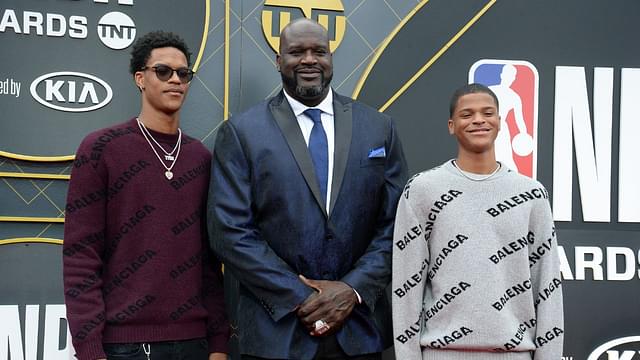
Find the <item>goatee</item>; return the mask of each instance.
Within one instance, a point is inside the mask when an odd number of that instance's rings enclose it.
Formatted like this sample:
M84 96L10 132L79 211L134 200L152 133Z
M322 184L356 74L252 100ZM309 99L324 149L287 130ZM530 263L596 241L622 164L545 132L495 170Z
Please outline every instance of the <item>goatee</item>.
M332 79L332 73L327 77L325 77L324 73L320 73L321 81L320 85L307 86L303 86L298 84L297 78L295 72L293 77L289 77L282 73L281 74L282 81L286 86L288 88L294 90L296 96L303 99L312 99L322 95L329 85Z
M321 95L324 89L324 86L320 85L316 86L305 87L298 85L295 87L295 91L296 95L302 98L313 98L318 96Z

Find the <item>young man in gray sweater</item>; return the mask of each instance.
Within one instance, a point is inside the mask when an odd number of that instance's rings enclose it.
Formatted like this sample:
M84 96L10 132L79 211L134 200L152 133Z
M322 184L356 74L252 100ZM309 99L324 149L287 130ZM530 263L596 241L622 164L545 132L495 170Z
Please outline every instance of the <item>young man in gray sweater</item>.
M556 237L546 189L537 181L519 174L496 161L494 143L500 127L498 100L490 89L480 84L470 84L458 89L452 97L448 129L458 142L458 156L435 168L416 175L408 181L398 206L394 234L392 287L394 342L396 359L449 360L467 359L482 360L559 360L562 355L564 329L562 295Z

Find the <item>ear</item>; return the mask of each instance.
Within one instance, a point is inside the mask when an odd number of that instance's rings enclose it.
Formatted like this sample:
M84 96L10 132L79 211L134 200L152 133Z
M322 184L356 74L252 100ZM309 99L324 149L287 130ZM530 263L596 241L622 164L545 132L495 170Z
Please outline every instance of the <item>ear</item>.
M136 85L142 92L145 88L144 83L144 76L142 72L140 71L139 71L134 74L134 80L136 84Z
M454 124L452 119L449 119L448 122L448 130L450 135L453 135L454 133Z
M500 116L498 116L498 121L497 130L500 131L502 123L502 120Z
M281 72L281 57L279 53L277 54L276 55L276 67L278 72Z

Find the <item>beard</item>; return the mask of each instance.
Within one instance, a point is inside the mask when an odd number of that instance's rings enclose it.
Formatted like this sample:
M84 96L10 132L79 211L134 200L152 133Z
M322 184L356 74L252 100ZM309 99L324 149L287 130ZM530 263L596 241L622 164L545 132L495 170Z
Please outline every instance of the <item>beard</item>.
M325 77L325 74L322 72L320 73L321 81L320 85L306 86L299 85L298 82L295 71L292 77L290 77L281 72L281 76L283 84L289 89L294 91L294 94L298 97L302 99L311 99L316 98L324 93L328 87L332 79L332 73Z

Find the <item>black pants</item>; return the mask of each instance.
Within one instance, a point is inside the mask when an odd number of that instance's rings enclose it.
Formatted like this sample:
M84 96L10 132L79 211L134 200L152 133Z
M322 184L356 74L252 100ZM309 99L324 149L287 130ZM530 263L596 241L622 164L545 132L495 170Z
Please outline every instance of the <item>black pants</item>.
M319 345L318 350L314 357L314 360L381 360L382 356L381 353L377 353L353 356L347 355L342 349L335 336L329 336L323 338ZM241 360L267 360L264 358L256 357L248 355L242 355ZM294 359L286 359L290 360Z
M147 360L147 356L145 350L149 351L149 359L154 360L207 360L209 355L208 347L206 339L194 339L190 340L157 342L147 343L108 343L102 344L108 360Z

